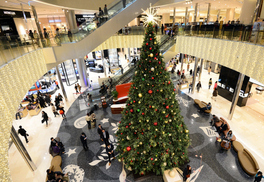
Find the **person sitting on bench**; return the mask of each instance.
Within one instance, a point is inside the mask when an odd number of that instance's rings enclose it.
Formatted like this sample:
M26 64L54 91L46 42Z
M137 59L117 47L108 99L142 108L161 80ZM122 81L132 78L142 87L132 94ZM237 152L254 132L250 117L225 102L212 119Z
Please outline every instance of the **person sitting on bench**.
M210 122L211 126L215 126L215 123L219 122L219 118L217 116L213 115L213 117Z
M228 128L228 126L226 122L226 121L223 121L218 133L220 134L218 135L224 134L224 130L225 132Z
M199 113L201 111L205 112L206 110L210 110L211 108L211 104L210 101L207 105L199 110L198 109Z

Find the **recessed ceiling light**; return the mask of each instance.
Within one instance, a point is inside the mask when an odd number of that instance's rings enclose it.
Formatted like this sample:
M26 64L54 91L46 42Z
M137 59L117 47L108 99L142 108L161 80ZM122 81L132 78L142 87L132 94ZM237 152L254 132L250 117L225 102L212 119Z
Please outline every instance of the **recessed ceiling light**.
M4 2L7 3L7 1Z

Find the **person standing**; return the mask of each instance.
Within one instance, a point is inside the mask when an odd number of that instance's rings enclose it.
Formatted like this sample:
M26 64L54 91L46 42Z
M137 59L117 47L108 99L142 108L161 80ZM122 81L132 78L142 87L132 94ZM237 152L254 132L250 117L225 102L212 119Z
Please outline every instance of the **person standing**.
M192 76L192 68L190 71L190 76Z
M123 8L127 7L126 6L126 0L122 0L123 4Z
M60 89L59 85L56 79L55 82L55 83L57 87L57 89Z
M261 171L258 171L258 172L255 177L254 182L261 182L262 178L264 178L264 176L263 176Z
M107 131L104 129L102 130L103 142L104 140L106 147L109 142L109 135L108 131Z
M188 93L190 93L192 89L192 85L193 86L191 82L189 85L189 89Z
M33 44L34 36L32 30L29 30L29 36L31 39Z
M70 42L72 42L72 33L70 29L68 29L68 37Z
M164 27L162 23L161 28L161 32L163 36Z
M91 120L90 113L87 113L86 117L85 118L86 121L88 125L88 129L91 129Z
M106 151L108 155L109 161L109 165L111 165L111 158L112 156L114 160L115 158L114 152L114 148L113 144L109 143L108 143L106 147Z
M183 181L185 181L190 177L191 173L191 166L190 165L186 165L188 166L184 169L183 174Z
M123 69L122 65L119 65L119 66L121 70L121 74L123 74Z
M208 71L209 76L211 71L211 66L209 66Z
M27 138L27 136L29 136L27 133L25 129L24 130L20 124L18 132L21 136L25 137L26 143L28 143L29 142Z
M201 82L199 81L196 86L197 90L198 93L199 91L202 86L201 87Z
M75 87L74 87L77 95L78 92L78 88L77 84L75 84Z
M83 132L82 131L80 138L81 141L83 145L83 147L85 151L88 150L87 141L87 137L85 133Z
M59 114L56 110L54 104L51 103L51 108L55 118L57 114L58 116Z
M110 85L111 88L112 86L112 79L109 75L108 81Z
M44 33L44 37L46 40L46 45L49 46L50 44L49 34L47 32L46 28L43 29Z
M108 15L107 5L105 3L104 11L104 15Z
M197 70L196 77L198 73L199 75L200 67L198 65Z
M214 89L218 88L217 87L217 80L214 85Z
M39 47L39 38L38 34L36 30L35 29L33 35L35 42L36 40L36 43Z
M212 78L210 78L209 81L209 90L212 84Z
M215 88L212 94L212 100L213 98L216 102L216 97L218 96L218 92L217 88Z
M46 128L48 125L48 116L46 112L44 111L42 111L42 118L43 118L41 122L43 123L46 122Z
M66 119L65 110L64 112L64 107L60 106L59 108L59 112L63 118L64 119Z
M98 124L97 132L99 135L101 140L103 141L103 131L102 133L103 127L102 128L101 124Z

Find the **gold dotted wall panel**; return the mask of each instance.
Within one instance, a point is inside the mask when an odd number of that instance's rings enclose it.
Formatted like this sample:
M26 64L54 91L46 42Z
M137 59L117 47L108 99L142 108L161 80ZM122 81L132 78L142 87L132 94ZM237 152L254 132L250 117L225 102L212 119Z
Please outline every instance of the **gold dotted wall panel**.
M182 53L194 56L208 60L230 68L242 73L264 84L264 58L263 54L264 50L264 47L248 43L232 41L219 39L206 38L196 37L178 36L176 41L175 52L178 53Z
M44 56L42 50L38 50L22 56L12 61L5 65L0 68L0 126L0 140L1 138L0 147L0 182L7 182L11 181L11 179L8 164L8 150L9 144L8 144L12 122L15 116L18 106L30 87L45 73L47 72Z

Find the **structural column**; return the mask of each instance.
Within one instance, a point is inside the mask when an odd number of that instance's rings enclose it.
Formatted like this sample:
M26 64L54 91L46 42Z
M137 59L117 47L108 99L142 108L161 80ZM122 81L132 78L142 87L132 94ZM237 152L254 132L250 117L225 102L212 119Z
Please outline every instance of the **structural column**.
M220 14L221 10L219 9L218 8L217 15L217 21L221 20L220 19Z
M227 9L226 14L226 22L234 20L235 16L235 9L233 8L231 9Z
M63 84L59 70L58 65L56 65L56 71L60 85L60 87L61 89L65 100L68 101L66 92Z
M31 6L32 11L36 24L38 30L39 36L41 40L41 42L43 42L42 39L43 41L43 36L41 28L39 22L35 7L33 6Z
M198 81L200 81L203 68L203 59L201 59L201 61L200 68Z
M78 30L77 24L76 21L75 14L74 10L66 10L64 11L65 15L67 24L68 27L66 28L70 29L72 33L76 33Z
M172 29L174 27L175 23L175 18L176 12L176 8L174 6L173 13L173 22Z
M185 54L180 53L181 65L181 74L183 70L183 69L184 55Z
M207 16L207 24L209 21L210 15L211 3L208 3L208 7Z
M197 20L197 15L198 3L195 4L194 18L194 22L198 21Z
M188 7L186 7L185 14L185 21L184 22L186 26L188 19Z
M257 0L244 0L241 10L239 19L242 24L249 25L253 24L252 19L253 21L254 12L256 8Z
M79 75L80 83L82 87L87 87L88 85L88 81L87 77L88 78L86 66L83 58L79 58L75 59L77 67L77 68Z
M194 90L196 82L197 66L198 66L198 59L199 58L195 57L195 62L193 74L192 87L192 93L191 91L192 95L194 92Z
M232 100L231 107L229 112L228 119L231 120L233 116L234 110L235 112L235 107L236 107L240 92L240 91L242 87L245 75L241 73L240 72L238 79L234 93Z
M12 140L16 146L22 157L25 161L31 170L34 171L37 169L36 165L35 165L26 149L23 144L18 135L14 127L12 126L11 130L10 135L12 139Z

